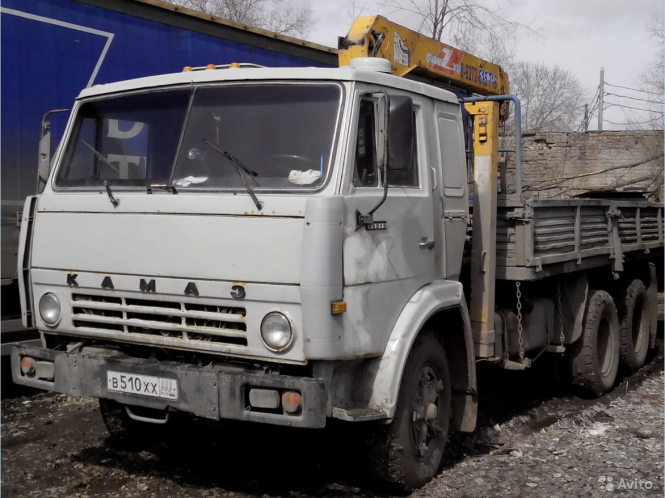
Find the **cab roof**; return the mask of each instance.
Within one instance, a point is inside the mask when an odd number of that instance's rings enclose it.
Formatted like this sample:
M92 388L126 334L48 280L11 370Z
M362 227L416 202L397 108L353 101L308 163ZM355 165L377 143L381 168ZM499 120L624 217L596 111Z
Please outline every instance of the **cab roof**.
M360 82L384 86L423 95L438 100L458 104L458 99L452 92L424 83L403 78L380 72L346 66L338 68L321 68L315 67L281 68L245 67L188 71L140 78L105 84L95 85L82 91L76 99L82 99L117 93L161 87L179 86L189 84L264 80L288 80L301 81L305 80L318 81Z

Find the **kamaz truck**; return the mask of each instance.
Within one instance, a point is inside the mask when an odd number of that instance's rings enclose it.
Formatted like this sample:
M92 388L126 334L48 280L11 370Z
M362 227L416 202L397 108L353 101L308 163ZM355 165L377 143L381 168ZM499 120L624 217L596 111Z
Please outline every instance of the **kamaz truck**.
M409 491L431 480L441 468L450 431L473 432L477 413L477 369L481 365L522 371L547 357L560 359L579 394L596 397L612 389L621 365L628 370L640 369L655 338L657 289L662 280L663 205L617 195L607 198L539 199L526 196L521 184L520 101L509 93L509 78L499 67L377 17L358 18L340 43L338 68L270 68L226 60L224 65L187 66L180 72L85 88L74 103L61 146L55 154L41 194L29 197L22 212L18 271L24 323L41 331L42 347L16 346L12 351L13 378L17 383L74 396L97 397L105 424L114 439L138 437L146 424L167 424L175 411L210 419L321 429L332 419L366 425L372 473L396 491ZM515 168L507 182L499 165L498 126L512 108L516 125Z

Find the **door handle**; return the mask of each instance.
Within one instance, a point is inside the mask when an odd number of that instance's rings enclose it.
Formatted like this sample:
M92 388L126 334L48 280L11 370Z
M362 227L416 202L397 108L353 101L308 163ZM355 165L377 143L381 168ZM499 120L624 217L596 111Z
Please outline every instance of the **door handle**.
M435 245L435 241L431 240L431 241L426 237L422 237L420 242L419 245L421 249L433 249Z

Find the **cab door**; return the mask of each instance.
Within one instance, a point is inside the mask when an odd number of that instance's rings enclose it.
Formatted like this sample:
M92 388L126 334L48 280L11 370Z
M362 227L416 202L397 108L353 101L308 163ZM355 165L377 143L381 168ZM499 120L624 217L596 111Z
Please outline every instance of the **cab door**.
M347 219L344 249L344 274L345 298L349 307L348 318L360 348L381 352L399 314L406 303L418 289L434 279L436 248L433 219L432 184L431 166L435 160L430 157L425 129L425 115L432 116L432 102L418 95L398 93L411 97L413 102L414 141L411 164L407 169L388 172L388 198L374 214L374 225L356 227L356 211L366 214L379 203L383 195L384 180L381 169L383 157L385 98L367 88L356 92L352 113L345 172L343 180L343 191L347 207ZM354 338L347 338L352 345Z
M464 251L464 243L467 231L469 210L467 175L462 119L459 106L446 102L437 102L435 106L436 127L436 138L434 144L438 151L441 174L441 185L438 190L443 197L443 237L445 241L443 270L445 278L452 280L459 280Z

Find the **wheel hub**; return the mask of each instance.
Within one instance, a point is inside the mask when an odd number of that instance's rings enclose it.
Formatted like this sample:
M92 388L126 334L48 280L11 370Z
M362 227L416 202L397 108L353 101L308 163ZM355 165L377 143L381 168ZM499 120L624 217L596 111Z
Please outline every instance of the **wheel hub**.
M420 457L425 457L428 452L431 440L439 435L442 431L438 424L438 411L439 394L443 388L443 383L434 367L428 364L421 369L420 376L412 404L412 435L416 450Z

